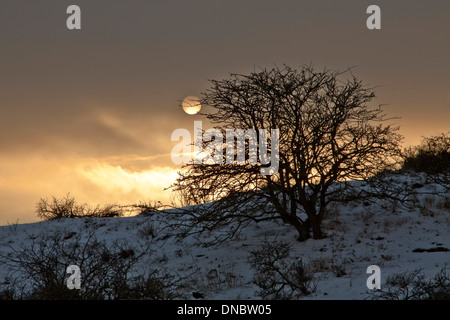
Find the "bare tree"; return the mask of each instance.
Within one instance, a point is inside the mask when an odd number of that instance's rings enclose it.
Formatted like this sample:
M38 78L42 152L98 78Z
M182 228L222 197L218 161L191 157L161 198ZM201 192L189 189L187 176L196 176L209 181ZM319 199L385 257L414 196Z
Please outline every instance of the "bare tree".
M246 159L244 164L222 162L226 164L191 163L185 166L172 188L181 193L186 202L193 203L213 202L196 209L182 211L184 226L192 229L199 224L210 230L225 226L228 230L223 239L234 235L249 223L267 220L280 220L294 227L298 232L300 242L312 237L316 239L325 237L320 225L326 208L332 201L339 201L350 195L351 185L349 181L369 178L384 170L391 169L396 165L400 153L399 144L401 137L396 133L397 129L386 123L387 119L380 106L373 108L368 105L375 96L373 89L365 87L349 70L342 72L329 70L315 71L312 66L305 66L298 70L286 66L252 73L248 75L232 74L229 79L211 81L212 87L203 94L202 103L213 108L213 112L204 114L219 131L224 132L228 129L251 129L258 133L258 129L279 129L278 172L272 175L261 175L260 168L272 165L260 161L253 163L249 161L252 150L249 141L245 141ZM269 158L273 158L274 145L273 140L266 145ZM257 134L257 141L260 148L264 138ZM349 79L340 80L346 73L350 75ZM224 149L230 146L228 139ZM205 147L211 142L203 142Z

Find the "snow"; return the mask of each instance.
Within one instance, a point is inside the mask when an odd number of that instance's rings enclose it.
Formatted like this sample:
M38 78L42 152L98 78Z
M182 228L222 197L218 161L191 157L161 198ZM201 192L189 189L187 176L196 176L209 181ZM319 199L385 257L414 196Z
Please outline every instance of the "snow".
M422 269L427 276L432 277L446 265L450 264L450 252L412 252L419 248L426 249L439 247L450 248L450 221L449 208L442 197L433 194L440 187L417 176L404 175L395 177L399 183L419 183L423 185L418 193L419 203L426 204L429 213L419 208L411 210L399 207L386 210L379 204L370 204L359 201L336 205L330 208L323 224L327 237L319 240L312 239L302 242L296 241L297 233L292 227L272 222L264 222L249 225L238 237L216 246L205 247L200 240L207 240L214 235L189 236L183 239L165 236L170 234L167 224L167 218L164 213L117 218L94 218L64 219L26 224L16 224L0 227L0 257L17 248L29 245L36 239L45 235L60 233L69 237L71 233L85 238L92 231L99 241L111 242L119 240L134 245L145 244L151 241L149 256L142 263L142 268L149 266L183 275L190 275L181 293L183 298L192 299L192 291L201 292L208 299L261 299L257 295L258 288L252 281L254 273L248 262L249 252L259 248L264 238L286 241L292 245L292 256L301 258L318 283L316 292L301 299L367 299L370 291L365 284L369 276L366 272L368 266L377 264L381 269L382 287L389 274ZM0 284L8 274L7 266L0 261ZM148 233L149 228L153 228L156 235L153 239Z

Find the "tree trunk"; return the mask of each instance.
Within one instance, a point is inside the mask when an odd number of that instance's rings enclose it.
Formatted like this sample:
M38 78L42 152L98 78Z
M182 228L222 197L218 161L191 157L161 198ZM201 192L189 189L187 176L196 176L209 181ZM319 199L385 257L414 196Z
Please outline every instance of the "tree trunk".
M310 225L309 220L307 220L302 223L297 217L293 218L290 216L286 218L286 222L294 227L297 231L299 235L298 240L298 241L302 242L307 240L311 238L310 232L310 228L311 224Z
M299 234L298 241L302 242L307 240L311 238L309 230L309 227L308 227L304 225L300 228L296 228Z
M321 219L316 215L310 217L311 224L313 235L313 239L321 239L325 237L321 229Z

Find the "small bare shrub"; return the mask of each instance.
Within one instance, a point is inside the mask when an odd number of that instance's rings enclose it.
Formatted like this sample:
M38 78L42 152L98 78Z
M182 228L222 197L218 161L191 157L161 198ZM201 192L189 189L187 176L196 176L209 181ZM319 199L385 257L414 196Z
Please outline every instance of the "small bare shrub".
M156 234L156 232L155 228L152 223L148 222L147 222L140 228L139 228L137 233L139 237L147 239L150 238L155 238Z
M382 289L378 290L370 294L372 299L377 300L433 300L450 299L450 276L447 272L445 265L431 280L426 280L425 273L420 269L409 272L398 273L388 277L385 285L382 285Z
M83 239L79 236L65 239L60 233L40 236L32 245L12 249L9 254L0 256L1 260L9 271L8 280L0 284L0 297L5 299L62 300L80 299L84 300L149 299L168 299L177 297L176 291L177 277L167 274L161 276L156 269L143 274L137 266L141 258L149 252L148 247L135 248L126 243L116 242L109 244L96 240L93 234ZM72 264L78 266L81 271L81 289L71 290L67 287L67 267Z
M341 277L345 275L347 275L346 268L346 264L344 260L341 259L337 261L332 265L332 270L335 276L337 277Z
M317 285L312 276L307 271L305 265L301 259L294 259L290 257L291 245L285 242L276 240L272 241L265 240L260 248L250 253L249 261L251 268L255 270L254 282L261 290L257 293L261 298L266 299L281 300L294 299L314 293Z
M119 206L110 204L103 206L98 206L91 208L86 204L77 204L75 199L68 194L64 197L59 199L53 196L51 201L41 198L36 207L36 212L39 218L46 220L50 220L62 218L90 218L113 217L118 217L123 215L123 210Z

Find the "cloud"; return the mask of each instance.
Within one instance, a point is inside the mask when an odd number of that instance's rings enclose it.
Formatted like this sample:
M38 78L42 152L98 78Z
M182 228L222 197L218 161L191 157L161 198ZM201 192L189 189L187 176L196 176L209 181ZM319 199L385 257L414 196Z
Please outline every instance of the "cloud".
M135 155L119 156L100 158L64 157L50 157L46 159L34 156L14 159L2 157L0 171L0 225L20 219L21 223L36 221L35 204L42 198L47 198L51 196L61 197L68 193L75 197L79 202L85 202L91 205L112 203L123 204L130 204L142 201L154 201L158 200L169 204L171 196L171 191L163 191L177 178L177 167L165 166L157 163L169 155L161 155L146 157Z

